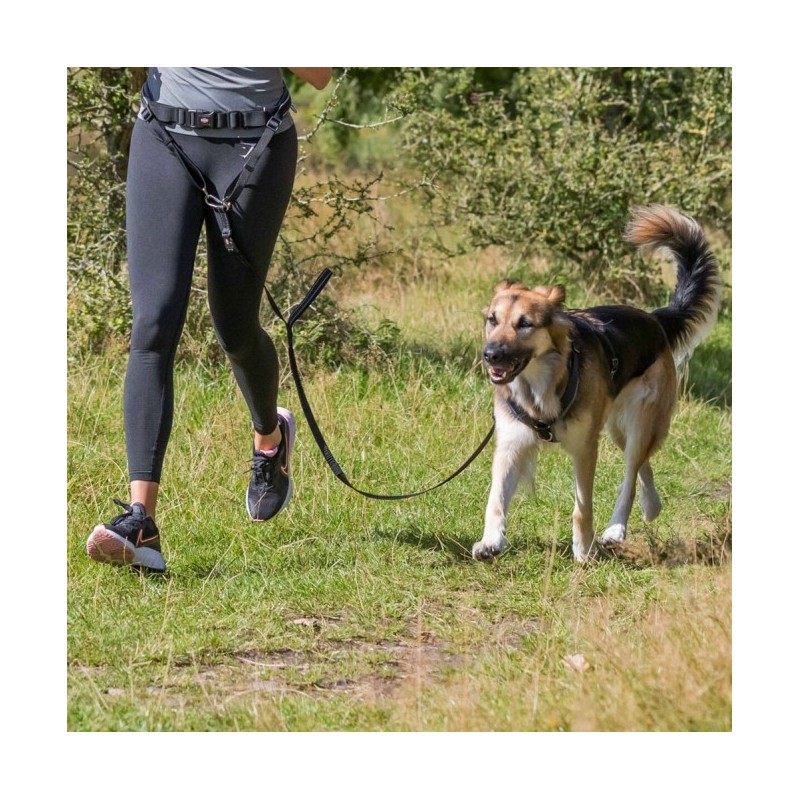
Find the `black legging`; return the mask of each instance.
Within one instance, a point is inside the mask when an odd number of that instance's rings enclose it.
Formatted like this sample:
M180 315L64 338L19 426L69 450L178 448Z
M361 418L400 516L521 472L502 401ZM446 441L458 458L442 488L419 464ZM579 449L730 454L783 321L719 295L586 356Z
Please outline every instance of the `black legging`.
M234 374L249 409L255 431L266 435L277 426L278 361L274 345L259 323L259 311L265 277L293 187L297 155L296 129L275 135L231 212L234 241L253 267L225 249L214 215L178 158L170 152L145 120L136 121L132 139L127 186L127 237L129 277L133 304L133 325L124 393L124 415L130 480L160 481L163 460L173 421L173 362L187 310L198 240L205 219L208 245L208 302L217 337L232 366ZM258 139L215 139L175 134L175 141L207 178L210 190L220 196L242 168L248 149Z

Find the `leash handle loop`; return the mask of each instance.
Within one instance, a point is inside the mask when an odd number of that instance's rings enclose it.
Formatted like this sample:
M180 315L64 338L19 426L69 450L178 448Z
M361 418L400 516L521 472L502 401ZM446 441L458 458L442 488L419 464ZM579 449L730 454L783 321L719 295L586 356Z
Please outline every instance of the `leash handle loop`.
M290 312L287 325L292 326L305 312L311 305L316 298L323 290L334 273L329 268L325 268L319 275L303 300L294 307Z

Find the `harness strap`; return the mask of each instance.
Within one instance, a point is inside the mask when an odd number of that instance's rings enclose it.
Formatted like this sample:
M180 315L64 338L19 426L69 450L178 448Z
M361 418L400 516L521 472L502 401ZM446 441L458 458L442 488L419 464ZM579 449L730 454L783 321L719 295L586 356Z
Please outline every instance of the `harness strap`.
M290 368L295 384L301 406L316 444L336 478L355 492L369 499L382 500L400 500L420 496L444 485L462 473L478 456L490 441L494 432L494 422L487 434L470 457L452 474L430 487L410 493L387 495L365 491L353 485L335 458L327 444L316 420L305 392L294 352L293 326L321 292L333 274L330 269L325 269L318 277L304 299L291 310L287 321L269 292L265 287L266 296L275 314L286 326Z
M285 86L275 111L266 123L264 132L258 142L245 161L243 168L237 177L229 186L225 194L225 199L229 205L233 204L245 185L247 180L252 174L258 161L268 146L272 138L282 122L285 116L292 107L292 101L288 90Z
M610 366L610 376L613 383L619 366L619 360L616 356L613 346L608 335L603 331L595 331L596 334L604 350Z
M619 369L619 359L616 354L610 337L605 329L609 323L605 321L597 320L592 323L578 315L572 317L573 323L589 335L595 336L599 342L603 350L609 365L609 372L612 381L615 385L617 373Z
M511 398L505 398L505 402L515 419L530 427L540 439L546 442L557 443L553 427L556 423L565 417L576 399L579 385L579 365L575 349L573 348L570 354L568 366L569 372L568 382L560 398L561 410L557 417L549 421L540 420L531 416L515 401Z

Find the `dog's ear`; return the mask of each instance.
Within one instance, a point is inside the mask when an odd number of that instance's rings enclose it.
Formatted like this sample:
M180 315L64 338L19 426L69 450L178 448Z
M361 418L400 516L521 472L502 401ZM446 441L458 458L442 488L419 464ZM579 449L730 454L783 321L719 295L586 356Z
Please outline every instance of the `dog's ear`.
M542 296L548 301L554 305L558 306L564 303L566 295L565 287L560 284L555 286L536 286L534 292Z
M496 294L499 292L504 291L513 287L517 287L522 288L522 284L516 281L509 279L505 279L494 286L494 293Z

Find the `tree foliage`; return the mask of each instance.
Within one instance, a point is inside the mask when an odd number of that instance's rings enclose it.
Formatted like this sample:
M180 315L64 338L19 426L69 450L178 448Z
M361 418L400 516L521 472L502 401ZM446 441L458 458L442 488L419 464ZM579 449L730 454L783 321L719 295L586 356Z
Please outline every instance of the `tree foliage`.
M134 118L135 83L142 75L140 70L70 68L67 73L68 198L67 240L70 340L75 347L97 347L105 343L109 335L126 333L130 326L130 303L127 298L127 284L121 268L125 260L125 183L128 149Z

